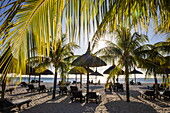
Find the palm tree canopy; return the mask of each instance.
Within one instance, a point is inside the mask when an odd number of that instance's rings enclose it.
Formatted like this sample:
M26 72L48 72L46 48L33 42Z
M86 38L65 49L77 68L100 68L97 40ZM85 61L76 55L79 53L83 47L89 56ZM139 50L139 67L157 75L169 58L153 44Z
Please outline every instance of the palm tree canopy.
M87 71L84 67L78 66L73 68L67 73L70 74L83 74L87 73Z
M3 53L2 52L2 56L0 58L0 65L1 69L0 67L0 73L12 73L16 72L16 67L17 59L13 57L12 50L11 52L11 48L12 47L8 46L6 51Z

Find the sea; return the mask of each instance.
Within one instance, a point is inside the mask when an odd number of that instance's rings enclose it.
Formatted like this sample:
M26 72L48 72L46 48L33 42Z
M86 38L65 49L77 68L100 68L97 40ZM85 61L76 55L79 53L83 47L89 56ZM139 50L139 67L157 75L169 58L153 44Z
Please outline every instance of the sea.
M147 83L154 83L154 78L144 79L146 78L136 78L136 82ZM41 78L41 81L46 82L53 82L54 80L54 78L48 78L44 77L46 78ZM120 83L125 83L125 79L123 78L119 78L118 81ZM28 77L22 77L22 81L24 82L28 82ZM66 81L71 82L75 81L75 78L68 78L70 79L66 79ZM18 77L14 79L13 78L13 82L18 81L21 79ZM30 81L33 80L38 80L38 76L37 78L32 77L31 76ZM160 83L162 82L162 78L157 78L159 84ZM88 79L84 78L82 79L82 83L86 83L86 80ZM57 78L57 82L61 81L61 78ZM77 78L77 82L81 81L80 80L80 78ZM90 81L93 80L95 84L95 79L93 78L94 79L90 79ZM129 78L129 81L133 79L134 82L134 78ZM106 83L103 81L101 81L101 83Z

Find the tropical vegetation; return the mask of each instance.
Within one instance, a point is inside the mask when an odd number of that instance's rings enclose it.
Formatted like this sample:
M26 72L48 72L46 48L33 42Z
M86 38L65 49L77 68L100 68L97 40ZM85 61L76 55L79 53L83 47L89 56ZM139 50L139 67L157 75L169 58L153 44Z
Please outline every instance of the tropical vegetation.
M137 57L135 54L140 46L141 48L141 43L146 43L144 42L148 41L148 37L144 35L139 35L136 31L132 36L130 30L126 28L122 27L117 27L117 29L115 32L115 37L116 43L112 43L111 41L106 41L106 47L103 48L97 51L96 54L99 54L101 58L103 58L110 61L111 60L112 62L113 58L116 63L117 61L117 65L116 68L112 69L114 70L110 72L110 74L109 78L110 78L121 73L121 69L124 68L125 70L124 75L125 73L126 88L126 92L127 102L131 101L130 100L129 96L129 70L135 66L136 64L137 66L136 57Z

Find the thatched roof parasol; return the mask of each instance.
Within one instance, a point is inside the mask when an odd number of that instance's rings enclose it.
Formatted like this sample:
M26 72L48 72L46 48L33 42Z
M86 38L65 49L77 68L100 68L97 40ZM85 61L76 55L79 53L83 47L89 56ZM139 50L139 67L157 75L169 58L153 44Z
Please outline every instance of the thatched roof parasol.
M88 48L86 53L81 56L80 56L75 60L72 62L72 65L75 66L81 66L85 67L89 69L89 67L93 67L106 66L106 63L102 60L96 56L91 53L90 50L90 41L88 47ZM87 94L89 91L89 73L87 70Z
M135 83L136 85L136 74L143 74L143 73L139 71L134 68L134 70L130 72L130 74L134 74Z

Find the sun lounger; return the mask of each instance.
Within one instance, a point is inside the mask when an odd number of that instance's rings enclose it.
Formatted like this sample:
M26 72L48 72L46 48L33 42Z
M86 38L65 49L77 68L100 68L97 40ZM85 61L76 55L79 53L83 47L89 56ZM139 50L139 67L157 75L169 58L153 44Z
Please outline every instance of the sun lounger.
M10 110L16 107L16 105L10 102L5 99L0 99L0 112L2 112L6 113L12 111Z
M16 105L19 109L20 112L21 107L23 104L27 104L27 107L29 107L29 103L33 100L30 99L25 98L21 99L13 100L12 103Z
M59 94L62 94L62 96L65 92L66 96L68 91L67 87L59 87Z
M145 91L141 91L140 93L141 97L148 98L146 97L150 97L150 99L155 99L155 94L154 90L147 90Z
M11 95L12 93L14 89L15 88L10 88L5 90L6 92L10 92ZM3 92L1 91L0 91L1 94Z
M41 92L51 92L52 88L46 88L46 86L44 85L40 85L39 89L38 90L39 92L43 91Z
M79 91L77 86L70 86L70 92L69 90L70 94L71 96L73 92L78 92Z
M95 99L96 103L97 104L101 99L101 95L98 93L94 92L90 92L85 96L87 97L86 100L88 104L88 100L91 99L91 100Z
M73 95L70 99L72 100L72 102L77 99L79 99L81 103L84 99L85 102L85 95L83 95L81 91L76 91L72 92L72 94Z
M29 85L25 82L21 82L19 85L22 87L27 87Z
M113 86L113 91L124 91L123 86L123 84L117 83L116 82Z
M32 93L33 92L39 90L39 88L35 88L33 84L28 84L28 89L26 89L29 93L30 89Z
M170 90L167 90L159 92L160 100L162 96L164 99L170 99Z
M2 106L0 106L1 107L3 108L0 108L0 111L2 111L6 112L11 110L12 108L17 107L18 107L18 108L20 112L21 107L23 104L27 104L27 107L29 107L29 103L33 100L30 99L25 98L21 99L13 100L12 101L9 99L5 99L1 100L0 105L2 104Z

